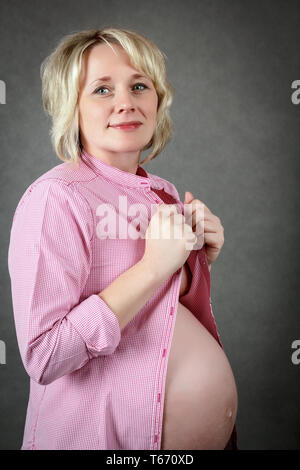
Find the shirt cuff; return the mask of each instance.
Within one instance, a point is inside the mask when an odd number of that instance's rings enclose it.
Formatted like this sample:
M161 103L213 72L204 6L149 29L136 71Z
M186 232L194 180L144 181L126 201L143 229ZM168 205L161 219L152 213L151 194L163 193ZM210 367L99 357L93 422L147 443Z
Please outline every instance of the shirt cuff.
M121 338L121 332L119 322L116 316L100 296L96 294L93 294L72 309L67 316L68 319L83 339L86 345L90 359L102 355L112 354L115 350L119 343Z

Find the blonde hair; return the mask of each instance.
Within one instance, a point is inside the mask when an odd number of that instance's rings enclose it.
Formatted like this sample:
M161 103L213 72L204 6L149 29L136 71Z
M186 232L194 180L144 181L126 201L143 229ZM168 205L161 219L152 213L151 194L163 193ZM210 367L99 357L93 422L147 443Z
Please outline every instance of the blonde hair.
M156 126L152 138L142 151L154 146L151 152L140 164L142 165L155 158L163 149L172 136L173 124L169 114L169 108L173 99L173 89L166 77L165 54L151 41L142 35L125 29L108 27L100 30L83 30L63 37L55 49L41 64L42 96L43 109L52 117L52 126L50 132L51 142L56 153L61 160L77 164L82 148L79 131L78 101L79 81L82 65L82 56L86 50L100 43L112 43L119 44L127 53L134 68L147 74L153 82L158 96L158 102Z

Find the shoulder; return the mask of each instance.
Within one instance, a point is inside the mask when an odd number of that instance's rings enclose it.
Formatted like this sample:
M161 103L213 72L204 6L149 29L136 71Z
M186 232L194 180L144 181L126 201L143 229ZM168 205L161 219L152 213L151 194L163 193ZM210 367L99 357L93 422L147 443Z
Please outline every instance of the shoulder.
M35 180L32 184L35 184L45 180L55 180L59 181L68 185L78 183L84 183L90 181L96 177L95 173L86 165L85 165L80 158L77 165L67 162L62 163L55 166L50 169Z
M76 219L82 224L92 227L93 223L92 211L89 203L80 191L80 184L93 179L95 175L83 168L83 171L79 169L71 169L69 163L63 163L51 169L32 182L25 190L18 203L13 216L13 223L18 219L23 221L29 217L33 220L39 218L41 221L45 216L50 217L57 219L61 218L65 221L68 218Z
M29 197L34 200L34 196L39 196L41 192L45 196L46 192L54 194L59 194L63 197L75 198L73 199L83 198L80 193L80 185L90 181L96 178L96 176L92 170L80 160L77 165L66 162L56 165L44 173L35 180L27 187L18 204L18 209Z

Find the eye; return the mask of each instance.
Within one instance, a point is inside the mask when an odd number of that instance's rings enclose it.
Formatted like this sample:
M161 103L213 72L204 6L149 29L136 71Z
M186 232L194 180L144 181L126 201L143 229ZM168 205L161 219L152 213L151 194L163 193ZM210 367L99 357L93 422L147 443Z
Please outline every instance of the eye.
M133 86L140 86L144 87L144 89L148 88L145 84L141 83L138 83Z
M107 90L109 89L105 86L101 86L96 89L95 89L94 93L97 94L103 95L108 93L99 93L100 91L101 89L101 91L106 89ZM134 87L140 86L144 87L145 90L146 89L149 87L143 83L137 83L132 86ZM138 90L136 91L143 91L143 89L140 89Z
M98 87L94 92L96 94L98 94L99 91L102 90L107 89L107 87L101 86L102 87ZM104 93L99 93L99 94L103 94Z

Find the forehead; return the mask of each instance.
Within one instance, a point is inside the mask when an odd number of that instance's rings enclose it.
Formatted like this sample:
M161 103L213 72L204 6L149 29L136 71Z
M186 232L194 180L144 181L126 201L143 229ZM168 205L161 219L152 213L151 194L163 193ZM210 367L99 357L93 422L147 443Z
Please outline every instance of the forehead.
M135 69L130 62L130 58L124 49L120 45L112 43L113 50L108 44L98 44L87 50L83 53L82 74L88 79L93 79L94 75L100 76L99 74L113 73L118 71L122 66L122 69L126 68L129 72L137 69Z

